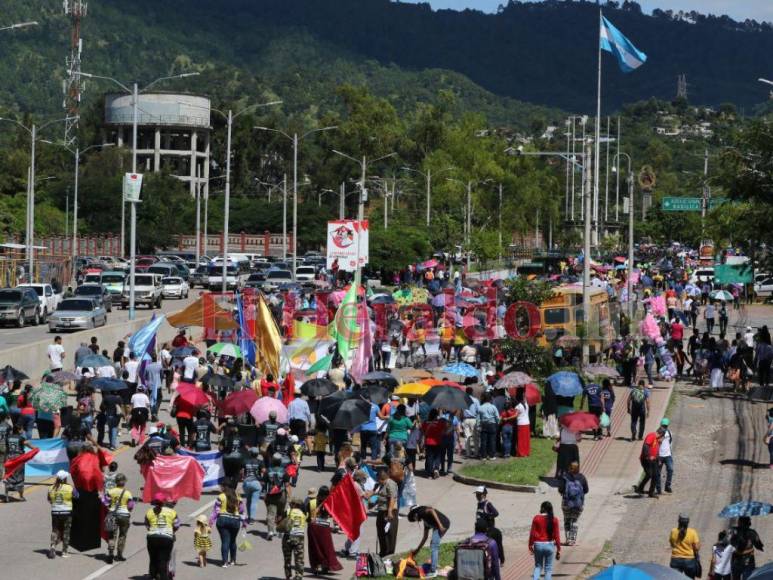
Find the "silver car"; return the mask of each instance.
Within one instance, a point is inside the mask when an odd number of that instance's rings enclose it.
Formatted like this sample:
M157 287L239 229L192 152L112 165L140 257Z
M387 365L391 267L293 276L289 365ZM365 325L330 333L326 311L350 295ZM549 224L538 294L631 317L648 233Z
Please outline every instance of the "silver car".
M90 298L84 297L82 298L69 298L62 301L55 312L49 315L48 321L49 331L54 332L61 330L92 329L97 327L106 325L107 319L107 312L104 307Z

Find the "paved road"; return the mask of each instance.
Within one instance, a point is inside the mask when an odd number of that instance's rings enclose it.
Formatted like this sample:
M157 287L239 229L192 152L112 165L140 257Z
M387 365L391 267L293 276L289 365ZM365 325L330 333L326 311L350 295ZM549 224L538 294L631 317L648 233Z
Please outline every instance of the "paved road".
M20 329L9 327L0 327L0 352L6 349L51 339L47 324L38 326L28 326ZM163 301L161 311L165 313L172 313L183 308L199 297L199 291L191 293L187 300L170 299ZM112 313L108 314L108 324L122 323L128 321L128 310L121 310L114 307ZM136 311L136 319L150 318L155 310L150 310L140 306ZM76 333L89 331L72 331Z

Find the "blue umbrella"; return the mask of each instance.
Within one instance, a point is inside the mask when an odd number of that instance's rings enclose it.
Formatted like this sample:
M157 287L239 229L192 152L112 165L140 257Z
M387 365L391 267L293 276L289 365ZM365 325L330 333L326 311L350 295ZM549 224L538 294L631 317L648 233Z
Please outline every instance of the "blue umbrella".
M177 347L170 351L171 357L183 358L188 356L192 354L195 349L191 347L186 346L184 347Z
M91 380L89 384L95 389L103 392L115 392L123 390L127 388L126 383L122 380L111 378L97 378Z
M773 514L773 505L766 503L755 501L742 501L726 506L718 515L718 517L725 518L736 518L744 516L759 516Z
M567 371L560 371L552 375L547 379L555 395L559 396L570 397L581 395L583 391L581 382L579 377L576 373Z
M758 568L750 575L748 580L771 580L773 577L773 562L771 562L759 568Z
M684 576L674 570L661 565L645 562L622 564L614 565L592 576L590 580L684 580Z
M442 368L442 372L456 375L466 377L475 377L479 376L479 371L470 365L466 363L456 363L447 365Z
M78 363L78 367L83 368L97 368L111 365L111 361L106 357L101 355L95 354L91 354L82 358Z

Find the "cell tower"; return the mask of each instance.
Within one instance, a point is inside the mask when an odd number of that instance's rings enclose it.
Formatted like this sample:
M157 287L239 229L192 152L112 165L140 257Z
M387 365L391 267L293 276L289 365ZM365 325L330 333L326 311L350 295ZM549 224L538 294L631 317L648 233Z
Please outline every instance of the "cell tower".
M82 89L83 82L80 76L81 68L82 41L81 34L81 19L87 15L87 4L81 0L63 0L64 14L70 18L71 26L71 35L70 52L66 60L67 77L63 82L64 99L63 104L66 114L65 133L64 140L67 145L73 144L77 139L77 131L79 120Z
M687 99L688 95L687 82L686 75L681 73L678 77L677 90L677 99L682 98Z

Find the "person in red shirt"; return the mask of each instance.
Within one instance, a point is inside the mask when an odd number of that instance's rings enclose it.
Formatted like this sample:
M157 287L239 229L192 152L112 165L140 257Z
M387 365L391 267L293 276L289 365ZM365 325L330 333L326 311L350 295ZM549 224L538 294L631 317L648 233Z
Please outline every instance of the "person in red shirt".
M181 329L172 341L172 347L177 348L184 347L188 346L188 341L185 334L185 329Z
M645 485L649 482L650 485L648 493L649 497L656 497L656 486L658 474L658 455L660 444L664 437L665 431L662 427L655 432L651 432L644 438L640 457L640 461L645 474L644 477L638 486L634 486L635 491L642 496Z
M684 329L684 325L675 317L671 322L671 337L672 347L676 348L677 345L683 345Z
M421 428L424 435L426 456L425 463L425 476L435 479L439 476L439 467L441 459L441 453L443 438L448 429L448 423L439 419L439 411L436 409L432 409L429 414L427 422L422 424Z
M561 546L559 521L554 515L552 503L547 500L541 504L540 514L533 518L528 544L529 551L534 555L535 561L534 579L538 579L544 570L546 580L550 580L552 576L553 560L559 561Z
M275 381L273 375L269 373L264 379L261 379L260 384L262 396L275 396L269 393L269 389L273 389L274 394L280 390L279 385Z
M512 455L515 456L513 445L513 436L515 429L517 413L511 401L506 401L503 409L500 414L500 420L503 448L503 455L505 459Z

